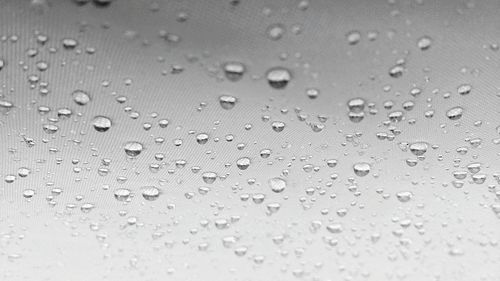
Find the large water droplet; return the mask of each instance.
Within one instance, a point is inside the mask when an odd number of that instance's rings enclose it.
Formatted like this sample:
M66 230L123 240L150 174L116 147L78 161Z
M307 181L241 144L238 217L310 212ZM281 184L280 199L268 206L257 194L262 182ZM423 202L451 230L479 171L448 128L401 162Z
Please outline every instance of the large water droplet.
M125 152L128 156L135 157L139 155L143 150L144 149L143 144L140 143L135 141L130 141L132 142L127 142L124 147Z
M99 132L104 132L108 131L111 127L112 125L112 121L108 117L102 116L97 116L93 119L92 123L95 130Z
M153 201L159 198L160 194L161 193L159 189L153 186L146 186L141 188L142 190L142 194L143 198L149 201Z
M364 177L364 176L368 175L371 169L371 165L369 163L363 162L358 162L353 165L353 170L356 175L360 177Z
M461 118L463 114L463 108L459 106L457 106L450 109L446 112L446 116L451 120L457 120Z
M276 193L280 193L284 191L286 188L287 184L285 180L281 178L277 177L273 178L271 178L268 182L270 187L272 191Z
M292 77L292 76L291 72L287 69L282 67L273 67L267 71L266 77L270 86L275 89L284 89L288 84Z
M233 109L237 102L238 101L236 97L228 95L223 95L219 97L219 102L222 108L228 110Z
M73 99L75 103L81 106L83 106L87 104L91 101L90 95L86 92L82 90L75 90L72 94Z

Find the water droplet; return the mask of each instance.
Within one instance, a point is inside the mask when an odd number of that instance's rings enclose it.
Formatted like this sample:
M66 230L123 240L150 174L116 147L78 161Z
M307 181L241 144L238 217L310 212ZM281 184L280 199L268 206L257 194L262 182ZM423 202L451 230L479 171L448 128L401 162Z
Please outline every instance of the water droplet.
M30 168L22 167L18 169L18 175L21 177L27 177L31 172Z
M142 194L143 198L149 201L153 201L159 198L160 194L161 193L159 189L153 186L146 186L141 188L142 190Z
M144 148L142 144L138 142L134 141L130 141L132 142L127 142L124 147L125 152L128 156L135 157L139 155L143 150Z
M202 145L207 143L209 139L209 135L205 133L200 133L196 136L196 140L198 144L202 144Z
M2 108L9 109L13 107L14 106L12 102L3 100L0 100L0 107Z
M414 142L416 143L412 143L409 147L410 150L414 155L419 156L423 155L427 152L428 146L429 145L425 142Z
M361 98L354 98L350 100L349 100L347 104L349 111L353 112L358 113L364 110L365 106L365 100Z
M239 81L243 76L246 71L246 67L243 63L239 62L228 62L223 65L224 73L227 79L233 82Z
M360 177L364 177L364 176L368 175L371 169L371 165L369 163L363 162L358 162L353 165L353 170L356 175Z
M75 103L81 106L83 106L87 104L91 101L91 99L88 93L82 90L75 90L72 94L73 99Z
M279 121L273 121L271 125L273 130L276 132L280 132L283 131L286 126L287 125L283 122Z
M308 88L310 89L306 89L306 93L307 97L309 97L311 99L315 99L319 96L320 92L318 89L314 88Z
M273 178L271 178L268 182L270 187L272 191L276 193L280 193L284 191L286 188L287 184L285 180L281 178L277 177Z
M108 131L111 127L112 125L112 121L108 117L102 116L95 116L92 123L95 130L99 132L104 132Z
M46 124L44 125L43 126L43 131L48 134L52 134L56 133L59 129L59 127L53 124Z
M451 120L457 120L461 118L463 114L463 108L459 106L457 106L450 109L446 112L446 116Z
M286 31L286 29L284 25L280 23L276 23L269 25L266 30L267 37L270 39L275 41L281 39L285 33Z
M421 36L417 41L417 46L420 50L424 51L429 49L431 46L433 41L431 37L427 36Z
M115 199L122 202L128 200L131 194L131 192L129 189L123 188L119 188L114 191L114 195Z
M472 86L469 84L463 84L461 85L457 88L457 90L458 94L462 95L466 95L470 94L470 93L472 90Z
M275 89L284 89L288 84L292 77L291 73L288 69L281 67L273 67L267 71L266 77L270 86Z
M405 203L411 200L413 196L413 193L408 191L401 191L403 192L398 192L396 195L397 199L401 202Z
M223 95L219 97L219 102L222 108L228 110L233 109L236 104L238 100L236 97L228 95Z
M206 172L202 174L202 178L205 183L209 184L213 184L217 178L217 174L214 172Z
M355 45L360 42L361 38L361 34L359 31L355 30L353 31L351 31L346 34L346 38L349 45Z
M251 159L247 157L241 157L243 158L239 158L236 163L238 168L241 170L245 170L249 167L251 163Z
M32 198L35 194L36 193L35 190L31 189L25 189L23 192L23 197L28 198L26 199Z
M74 49L78 45L78 41L76 39L70 38L66 38L62 40L62 44L64 48L65 49L70 50Z
M110 6L110 4L114 1L112 0L93 0L93 2L96 7L103 8Z

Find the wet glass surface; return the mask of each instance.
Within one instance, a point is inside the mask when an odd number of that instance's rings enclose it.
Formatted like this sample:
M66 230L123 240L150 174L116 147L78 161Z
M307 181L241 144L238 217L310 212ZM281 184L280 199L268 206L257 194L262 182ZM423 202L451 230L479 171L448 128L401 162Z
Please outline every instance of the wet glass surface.
M368 280L499 280L500 272L500 60L498 31L500 6L497 1L377 0L334 1L324 0L199 0L59 0L1 0L0 17L0 280Z

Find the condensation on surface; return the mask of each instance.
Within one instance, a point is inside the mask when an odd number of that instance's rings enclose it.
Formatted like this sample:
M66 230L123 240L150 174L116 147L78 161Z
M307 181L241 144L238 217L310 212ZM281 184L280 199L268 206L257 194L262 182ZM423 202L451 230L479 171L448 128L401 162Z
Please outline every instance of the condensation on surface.
M163 1L157 0L3 0L0 11L0 275L0 280L376 280L498 280L500 273L500 157L499 6L496 1L376 0L372 1L282 0Z

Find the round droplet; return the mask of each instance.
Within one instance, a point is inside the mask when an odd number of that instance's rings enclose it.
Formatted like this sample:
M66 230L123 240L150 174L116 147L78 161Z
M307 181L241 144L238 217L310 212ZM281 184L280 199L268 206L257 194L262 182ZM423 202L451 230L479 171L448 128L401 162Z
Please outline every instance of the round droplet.
M466 95L470 94L470 93L472 90L472 86L469 84L463 84L461 85L457 88L457 90L458 94L462 95Z
M272 191L276 193L280 193L284 191L286 188L287 184L285 180L281 178L277 177L273 178L271 178L268 182L270 187Z
M122 202L128 200L131 194L131 190L124 188L119 188L114 191L114 195L115 199Z
M214 172L206 172L202 174L202 178L205 183L209 184L213 184L217 178L217 174Z
M286 31L286 29L284 25L280 23L276 23L269 25L266 30L266 34L268 38L275 41L281 39L285 33Z
M18 175L21 177L27 177L31 172L30 168L22 167L18 169Z
M57 112L57 116L61 118L62 119L66 119L70 117L71 117L72 113L72 110L68 108L59 108Z
M423 155L427 152L428 146L429 145L425 142L414 142L416 143L412 143L409 147L410 150L414 155L419 156Z
M159 198L160 194L161 193L159 189L153 186L147 186L142 188L142 194L143 198L149 201L153 201Z
M70 50L74 49L78 45L78 41L76 39L70 38L66 38L62 40L62 44L64 48L65 49Z
M196 140L198 144L202 144L202 145L207 143L209 139L209 135L205 133L201 133L196 136Z
M104 132L108 131L111 127L112 125L112 121L108 117L102 116L95 116L92 123L95 130L99 132Z
M12 102L3 100L0 100L0 108L10 109L11 108L14 106Z
M451 120L457 120L461 118L463 114L463 108L459 106L449 109L446 113L446 116Z
M353 30L355 31L351 31L346 34L346 38L349 45L354 45L360 42L361 38L361 33L359 31Z
M7 175L5 175L4 180L7 183L12 183L16 180L16 176L11 174Z
M364 176L368 175L371 169L371 165L369 163L363 162L358 162L353 165L353 170L356 175L360 177L364 177Z
M36 193L35 190L31 189L25 189L23 192L23 198L24 196L27 200L28 199L32 198L35 194Z
M318 89L314 88L308 88L310 89L306 89L306 93L307 97L309 97L311 99L315 99L319 96L320 92Z
M143 150L144 148L142 144L138 142L134 141L130 141L132 142L127 142L124 147L125 152L128 156L135 157L139 155Z
M247 157L241 157L243 158L239 158L236 163L238 168L241 170L245 170L249 167L251 163L251 159Z
M59 127L53 124L46 124L44 125L43 126L43 131L48 134L53 134L57 132L59 128Z
M421 36L417 41L417 46L420 50L424 51L429 49L431 46L433 41L431 37L427 36Z
M355 112L349 111L348 113L348 117L350 121L354 123L358 123L362 121L364 119L365 115L363 111L359 112Z
M219 97L219 102L222 108L228 110L233 109L237 102L238 101L236 97L228 95L223 95Z
M411 200L413 196L413 193L408 191L401 191L403 192L398 192L396 195L397 199L401 202L405 203Z
M83 106L87 104L91 101L91 99L88 93L82 90L75 90L72 94L73 99L75 103L81 106Z
M364 110L365 106L365 100L361 98L354 98L350 100L349 100L347 104L349 111L356 113L358 113Z
M398 78L402 76L405 70L404 66L399 64L394 66L389 69L389 76L391 76L393 78Z
M288 69L281 67L275 67L268 70L266 76L269 84L272 88L277 89L284 89L288 84L292 77L291 73Z
M271 125L273 130L276 132L280 132L283 131L286 126L287 125L283 122L279 121L273 121Z
M224 73L227 79L233 82L239 81L243 76L246 70L246 66L243 63L239 62L228 62L223 65Z

